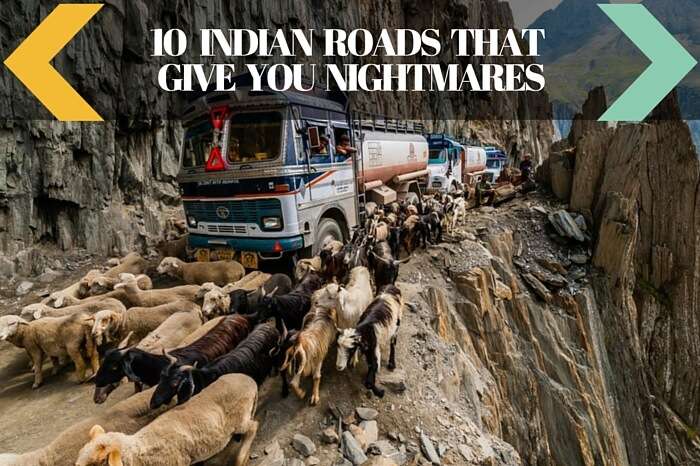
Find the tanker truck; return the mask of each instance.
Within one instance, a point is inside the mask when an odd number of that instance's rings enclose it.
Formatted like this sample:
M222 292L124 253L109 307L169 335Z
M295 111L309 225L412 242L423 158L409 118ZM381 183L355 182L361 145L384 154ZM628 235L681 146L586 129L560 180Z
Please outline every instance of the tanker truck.
M476 141L459 141L450 135L442 134L432 134L428 136L429 150L429 176L423 190L429 193L439 192L444 193L453 193L473 188L481 175L485 173L487 156L484 148Z
M188 247L199 261L237 259L247 268L256 269L283 259L293 259L316 254L325 243L332 239L346 241L363 219L365 202L387 203L403 199L420 202L421 194L419 185L428 174L428 144L420 124L351 112L345 95L315 88L307 92L252 91L249 76L236 77L236 92L204 92L193 96L186 104L183 113L184 137L178 178L189 232Z

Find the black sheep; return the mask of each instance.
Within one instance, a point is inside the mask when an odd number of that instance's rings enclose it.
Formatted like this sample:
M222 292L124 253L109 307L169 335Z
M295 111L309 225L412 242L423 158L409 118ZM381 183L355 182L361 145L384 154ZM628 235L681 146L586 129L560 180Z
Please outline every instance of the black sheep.
M162 372L161 381L156 390L160 390L159 397L164 403L168 403L173 397L177 395L177 403L182 404L224 375L234 373L239 373L247 375L255 380L258 385L262 384L275 368L279 368L281 360L279 349L280 344L284 338L284 334L280 334L272 324L261 324L254 329L243 342L233 350L203 367L199 368L194 365L179 365L175 361ZM288 391L286 377L282 373L283 385L283 396L287 396Z
M276 319L277 329L281 334L283 325L290 329L301 329L304 318L309 311L311 306L311 298L314 292L321 288L323 284L322 277L317 273L313 271L309 271L302 280L290 293L283 295L267 295L261 298L259 306L258 305L260 321L264 321L273 317Z
M158 383L161 372L169 364L169 358L162 354L150 353L137 348L113 349L106 353L102 366L95 376L95 388L94 399L95 403L102 403L107 398L108 394L118 386L121 379L126 376L130 380L136 384L138 389L142 386L153 386ZM170 355L182 363L191 364L195 363L204 364L231 350L246 337L258 320L256 315L243 316L239 315L233 315L225 318L207 333L190 345L172 351Z
M254 312L263 295L273 294L282 295L289 293L293 288L292 280L286 274L274 274L262 287L252 292L240 289L235 290L230 293L230 305L229 312L243 314Z

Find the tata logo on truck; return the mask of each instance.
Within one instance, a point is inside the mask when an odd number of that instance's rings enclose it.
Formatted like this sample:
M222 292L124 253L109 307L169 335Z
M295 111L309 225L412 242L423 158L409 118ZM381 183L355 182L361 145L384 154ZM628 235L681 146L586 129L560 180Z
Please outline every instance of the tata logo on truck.
M225 207L221 206L216 209L216 213L217 217L223 220L227 219L229 217L230 213L229 209Z

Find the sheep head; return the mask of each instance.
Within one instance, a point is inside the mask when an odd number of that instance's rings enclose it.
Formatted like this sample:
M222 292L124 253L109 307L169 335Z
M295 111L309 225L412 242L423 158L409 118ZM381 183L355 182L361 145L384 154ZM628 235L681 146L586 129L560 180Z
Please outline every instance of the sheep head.
M6 316L0 317L0 341L5 341L15 336L17 333L21 325L28 325L28 322L21 318L13 315Z
M336 367L338 371L344 371L348 363L352 358L361 344L361 337L355 329L345 329L340 332L337 341L337 354Z
M36 303L25 306L21 311L20 316L24 319L31 319L38 320L41 316L43 310L49 307L41 303Z
M120 282L115 285L114 288L116 290L124 288L133 287L138 288L136 276L130 273L120 273L119 278Z
M328 309L336 306L340 287L337 283L332 283L327 285L319 290L315 292L312 298L312 307L320 307L326 309Z
M126 366L131 363L126 361L129 341L133 334L131 331L128 336L122 341L116 349L111 349L106 352L99 369L95 375L95 389L93 399L96 404L104 403L111 392L119 386L126 373Z
M179 259L172 257L165 257L161 262L157 268L157 272L160 274L165 274L176 278L182 276L182 267Z
M320 272L322 260L321 257L316 257L312 259L303 259L297 262L294 273L295 280L299 282L303 279L306 274L310 271ZM330 251L326 252L330 254Z
M217 288L210 291L205 294L202 309L203 314L208 317L220 315L228 314L231 302L231 296L222 289L217 287Z
M121 451L122 440L125 436L123 434L115 432L106 433L104 429L99 425L95 425L89 431L90 440L80 451L76 462L76 466L96 466L106 464L109 466L123 466Z
M82 298L92 295L91 289L95 280L103 275L98 269L93 269L86 273L87 274L80 279L78 286L78 295Z
M179 405L185 402L194 395L195 387L192 372L196 365L186 365L178 364L177 359L163 351L163 355L169 359L170 363L167 367L162 370L159 382L155 389L150 402L150 408L155 409L167 404L177 395Z
M203 299L207 293L211 291L219 288L217 285L211 282L207 282L207 283L202 284L199 289L195 295L195 299Z
M109 310L103 310L96 313L92 318L94 321L91 331L98 346L111 341L112 331L116 325L119 319L117 312Z
M237 289L229 293L230 300L230 304L229 309L232 309L234 313L243 313L243 310L248 310L249 306L248 301L248 295L256 292L250 292L246 290L241 289Z

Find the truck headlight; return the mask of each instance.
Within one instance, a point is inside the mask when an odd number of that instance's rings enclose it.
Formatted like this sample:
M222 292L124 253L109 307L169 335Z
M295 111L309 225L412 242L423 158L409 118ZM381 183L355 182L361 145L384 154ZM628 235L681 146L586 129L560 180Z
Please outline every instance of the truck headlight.
M283 226L281 217L262 217L262 228L265 230L271 230L276 231L281 230Z
M198 224L197 219L193 216L188 216L187 218L187 222L190 227L193 228L197 228Z

